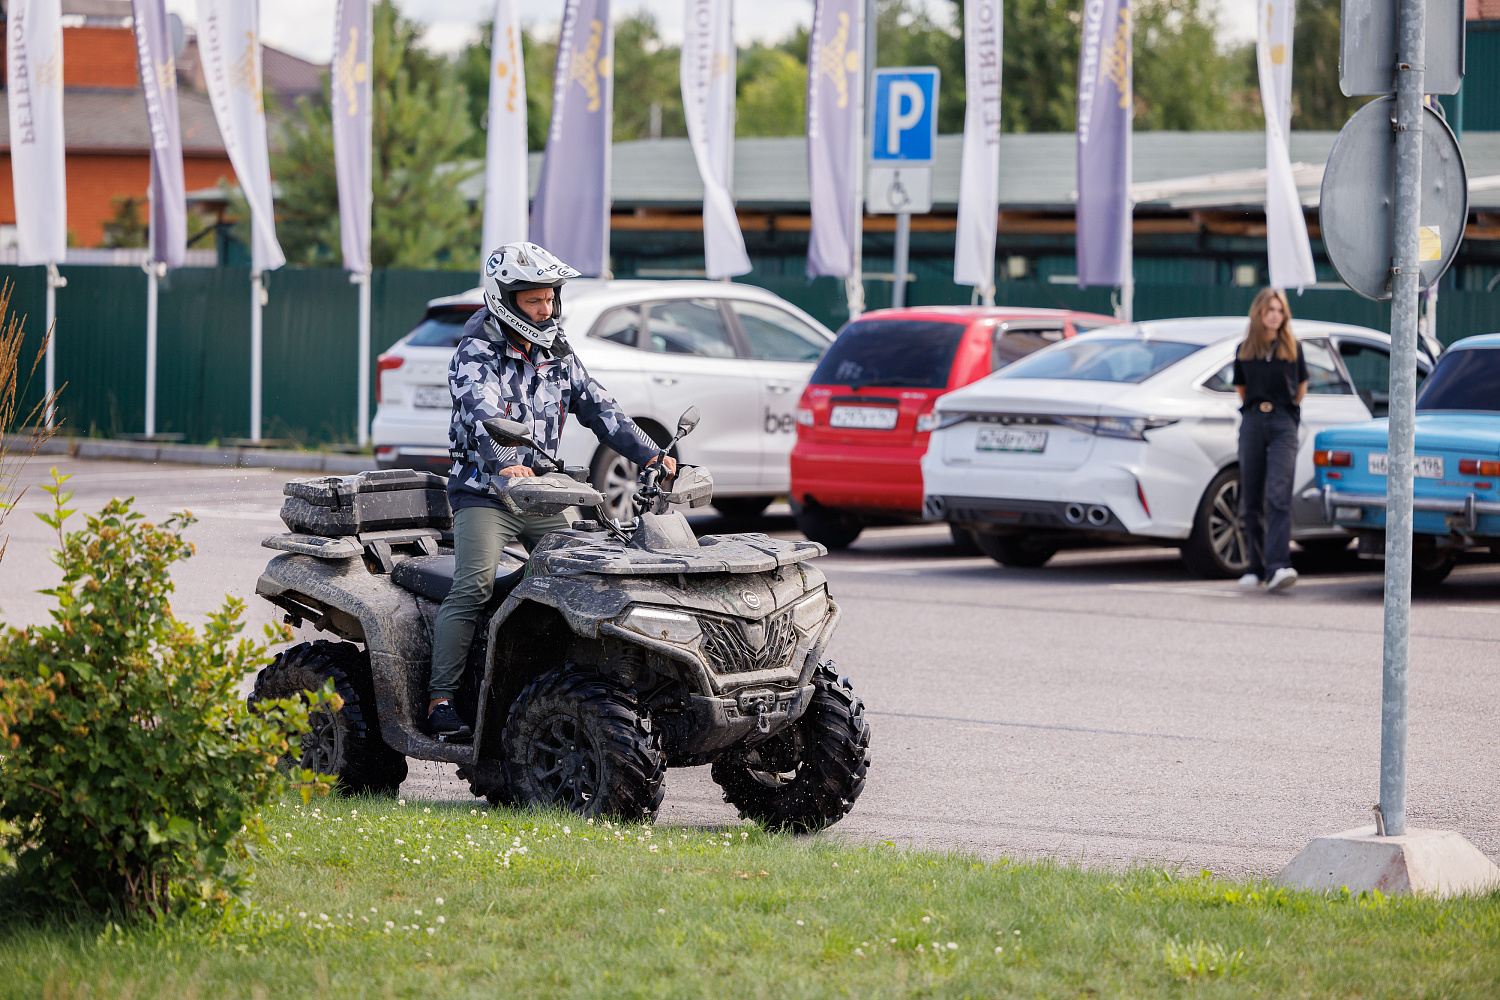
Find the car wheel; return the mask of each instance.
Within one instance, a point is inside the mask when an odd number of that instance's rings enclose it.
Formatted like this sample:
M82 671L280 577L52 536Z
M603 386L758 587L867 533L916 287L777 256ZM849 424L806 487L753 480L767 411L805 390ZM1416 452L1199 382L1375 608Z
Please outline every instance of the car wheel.
M590 472L590 483L606 497L605 512L616 520L625 520L635 516L633 500L637 490L637 477L639 470L637 465L608 447L601 447L595 456Z
M727 517L748 519L760 516L775 498L768 496L761 497L734 497L714 498L712 504L721 514Z
M983 554L977 542L975 533L950 522L950 534L955 552L960 556L969 557L979 556Z
M863 526L856 516L827 508L806 506L796 516L796 524L799 531L810 540L821 544L831 550L840 550L848 547L861 533Z
M1240 513L1240 476L1237 467L1223 470L1213 479L1200 502L1190 537L1181 549L1183 560L1192 573L1207 578L1235 578L1245 573L1249 564L1249 554Z
M1441 584L1456 565L1458 553L1455 549L1419 548L1412 552L1412 584L1414 588L1431 588Z
M1046 564L1056 553L1057 547L1028 536L1006 535L992 535L974 532L972 536L979 551L1003 566L1015 568L1038 568Z

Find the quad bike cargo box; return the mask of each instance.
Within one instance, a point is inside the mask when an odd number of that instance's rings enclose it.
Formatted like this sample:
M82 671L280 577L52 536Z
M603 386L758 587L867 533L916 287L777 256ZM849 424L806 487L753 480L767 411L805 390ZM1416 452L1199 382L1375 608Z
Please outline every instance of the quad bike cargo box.
M331 537L404 528L450 528L452 519L444 479L431 473L402 470L382 470L341 477L324 477L287 482L283 491L286 497L280 516L291 532Z

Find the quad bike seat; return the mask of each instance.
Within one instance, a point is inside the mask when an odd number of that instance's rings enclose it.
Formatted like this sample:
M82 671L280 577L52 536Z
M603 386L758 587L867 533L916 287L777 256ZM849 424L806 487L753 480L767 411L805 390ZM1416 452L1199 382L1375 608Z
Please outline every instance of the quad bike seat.
M456 558L452 555L414 557L404 560L396 565L390 574L392 582L405 589L440 604L452 589ZM524 577L525 565L512 571L502 566L497 571L491 603L502 601Z

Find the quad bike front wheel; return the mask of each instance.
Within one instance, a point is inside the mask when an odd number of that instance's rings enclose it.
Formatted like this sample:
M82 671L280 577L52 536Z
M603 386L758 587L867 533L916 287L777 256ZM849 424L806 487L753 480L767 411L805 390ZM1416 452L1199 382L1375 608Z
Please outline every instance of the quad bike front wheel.
M656 734L648 730L633 696L593 671L568 665L539 677L526 687L511 707L502 738L510 792L519 805L562 808L589 816L611 816L642 821L654 818L664 793L665 757L659 747Z
M815 691L811 704L799 719L768 740L743 753L722 757L711 766L712 779L721 787L725 801L738 808L742 817L755 820L770 828L813 833L844 818L862 792L869 763L869 727L864 718L862 701L854 694L848 678L838 678L830 663L820 664L813 677Z
M259 701L301 697L322 690L330 678L344 705L336 712L316 711L309 714L309 730L292 736L288 763L338 778L339 789L346 794L395 794L407 774L406 758L383 742L375 713L375 698L367 654L349 642L318 641L303 643L282 652L258 674L249 703L252 710Z

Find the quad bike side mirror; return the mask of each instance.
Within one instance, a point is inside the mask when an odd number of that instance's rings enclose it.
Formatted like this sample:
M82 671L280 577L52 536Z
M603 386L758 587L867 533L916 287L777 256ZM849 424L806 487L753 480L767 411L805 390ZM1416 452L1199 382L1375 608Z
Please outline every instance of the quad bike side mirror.
M680 416L677 427L677 439L683 437L696 428L701 418L700 412L696 406L691 406Z
M540 450L529 427L519 422L500 418L493 418L482 421L484 429L496 443L509 446L526 446Z

